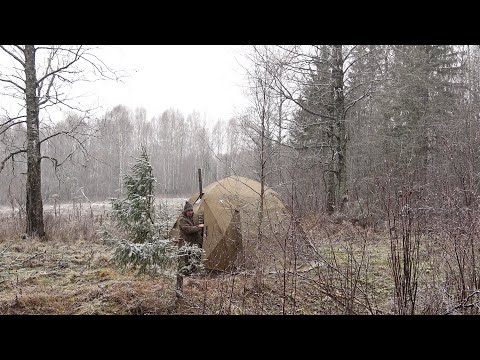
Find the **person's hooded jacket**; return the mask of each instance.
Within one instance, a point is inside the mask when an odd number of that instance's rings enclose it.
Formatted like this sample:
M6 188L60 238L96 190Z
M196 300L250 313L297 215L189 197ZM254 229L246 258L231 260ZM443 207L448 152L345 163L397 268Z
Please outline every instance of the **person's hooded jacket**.
M202 228L198 226L198 220L195 220L193 216L189 218L186 214L188 210L193 210L193 206L190 202L186 202L183 212L180 216L178 221L180 233L179 240L179 246L183 245L184 241L187 241L190 245L194 244L201 245L202 241L201 232Z

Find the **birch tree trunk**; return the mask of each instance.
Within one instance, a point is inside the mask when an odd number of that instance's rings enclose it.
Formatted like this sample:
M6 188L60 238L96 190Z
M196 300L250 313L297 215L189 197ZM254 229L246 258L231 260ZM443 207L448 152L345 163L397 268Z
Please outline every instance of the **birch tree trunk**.
M35 49L33 45L25 45L25 64L26 86L25 90L27 113L27 171L26 194L26 206L27 222L26 231L27 235L32 236L37 235L41 237L45 236L43 217L43 206L41 190L41 157L39 133L39 106L36 94L37 83L35 61Z

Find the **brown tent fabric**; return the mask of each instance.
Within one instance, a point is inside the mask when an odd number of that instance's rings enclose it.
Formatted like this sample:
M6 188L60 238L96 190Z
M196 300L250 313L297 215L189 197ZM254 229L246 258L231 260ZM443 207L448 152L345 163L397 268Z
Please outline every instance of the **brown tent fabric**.
M203 214L205 224L203 246L205 253L204 263L207 268L219 270L231 270L237 268L252 268L265 259L262 255L274 256L274 249L278 249L281 237L285 234L285 222L288 212L276 192L267 187L265 188L264 205L264 215L261 228L262 238L259 242L259 218L258 214L260 199L260 183L254 180L237 176L230 176L209 185L203 189L204 194L202 198L198 200L199 193L194 194L188 201L193 203L195 216ZM178 238L178 226L176 222L170 233L170 237Z

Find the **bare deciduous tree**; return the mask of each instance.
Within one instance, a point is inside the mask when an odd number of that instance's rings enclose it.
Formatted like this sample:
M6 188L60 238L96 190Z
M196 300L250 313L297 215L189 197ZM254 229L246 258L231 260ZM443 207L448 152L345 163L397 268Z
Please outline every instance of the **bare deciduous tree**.
M25 133L26 141L21 148L9 149L9 154L0 162L0 172L9 160L15 161L15 157L21 155L25 156L27 161L26 202L26 215L27 220L26 233L32 236L37 235L41 237L45 236L43 212L41 162L43 158L40 145L52 138L61 135L73 136L71 132L60 131L46 136L41 136L41 120L47 116L40 116L51 107L58 106L75 110L82 110L73 104L67 90L76 82L90 80L86 75L85 66L91 67L94 77L111 78L114 74L94 53L91 48L80 46L46 46L22 45L5 46L1 45L2 55L10 59L13 64L9 69L0 71L0 81L4 87L5 92L13 99L19 100L16 114L12 116L8 114L1 124L0 135L12 128L22 129L26 125ZM56 164L58 160L49 158Z

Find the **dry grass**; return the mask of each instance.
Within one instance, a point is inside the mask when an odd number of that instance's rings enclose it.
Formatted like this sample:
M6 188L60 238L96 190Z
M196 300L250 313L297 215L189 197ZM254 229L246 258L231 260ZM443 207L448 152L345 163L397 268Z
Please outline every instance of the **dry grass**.
M46 221L49 240L21 239L24 226L20 220L12 218L3 219L0 226L0 314L239 314L293 314L392 313L393 284L388 264L389 248L388 238L384 232L375 232L344 222L337 223L325 217L306 219L303 227L308 237L317 248L324 262L321 266L315 263L318 254L304 254L303 258L309 258L309 262L298 261L294 269L290 256L286 267L281 263L276 264L277 271L264 271L259 278L252 272L244 272L237 274L211 274L207 276L186 278L184 282L184 298L176 302L175 291L175 278L173 274L151 277L147 275L137 276L135 271L123 271L114 266L110 260L113 253L112 245L103 242L97 234L101 224L94 218L87 217L78 220L47 216ZM343 305L350 288L343 276L351 271L350 265L360 262L364 243L369 262L367 274L359 277L357 287L367 292L370 309L366 307L365 294L356 288L352 307L348 313ZM422 275L423 283L428 283L428 273ZM426 260L424 268L429 267Z
M171 273L153 278L147 275L137 276L135 271L121 271L111 261L113 251L112 244L103 242L99 233L103 225L112 230L108 217L102 213L104 207L98 207L97 213L78 216L71 214L59 216L46 211L45 221L48 238L43 240L22 238L25 227L24 219L8 215L0 217L0 314L256 314L394 314L394 284L390 264L390 243L388 231L384 228L365 227L348 219L317 214L301 219L302 235L287 245L287 257L272 256L259 262L265 267L256 272L242 272L238 274L212 274L184 279L183 299L177 301L175 294L175 275ZM458 240L454 233L449 236L444 231L423 232L420 241L417 314L441 314L458 307L459 301L455 294L455 277L454 246ZM179 199L172 199L171 204L172 215L177 212ZM468 299L476 304L480 295L477 290Z
M168 278L152 279L147 277L137 277L132 273L122 272L114 267L110 262L112 251L110 247L99 242L88 242L81 240L70 242L51 241L41 242L35 239L16 241L8 241L0 243L3 253L0 259L0 313L5 314L126 314L149 313L170 313L174 305L173 298L167 299L168 290L174 282Z
M0 258L0 314L282 314L282 277L277 274L266 275L261 286L255 283L251 273L215 275L184 279L184 299L176 303L174 288L176 279L172 276L164 276L153 278L146 276L136 276L135 272L122 272L109 262L113 249L99 242L86 242L81 240L67 242L55 241L41 242L35 239L0 242L0 251L4 251ZM297 291L297 313L321 313L308 298L308 294Z

